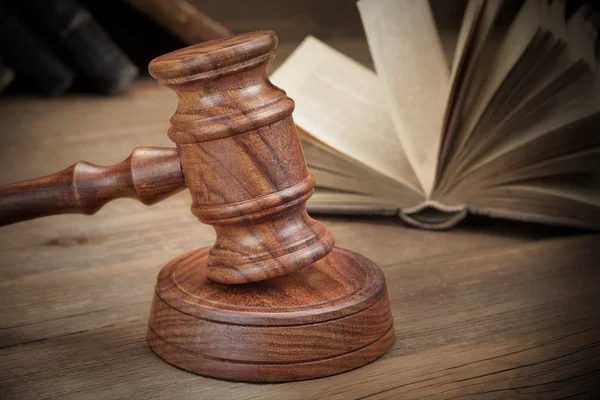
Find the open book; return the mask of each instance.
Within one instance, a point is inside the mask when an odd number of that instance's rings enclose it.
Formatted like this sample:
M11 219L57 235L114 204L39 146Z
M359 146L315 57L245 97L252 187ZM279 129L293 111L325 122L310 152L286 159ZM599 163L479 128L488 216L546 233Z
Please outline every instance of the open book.
M360 0L358 5L376 70L376 74L314 38L309 36L272 76L272 81L297 102L294 118L300 131L308 164L317 181L317 189L307 205L310 212L361 214L397 214L408 223L425 228L445 228L457 224L468 212L517 219L600 229L600 76L596 61L597 14L585 5L566 19L564 0L527 0L503 27L497 22L504 3L498 0L468 2L452 58L446 57L428 1L408 0Z

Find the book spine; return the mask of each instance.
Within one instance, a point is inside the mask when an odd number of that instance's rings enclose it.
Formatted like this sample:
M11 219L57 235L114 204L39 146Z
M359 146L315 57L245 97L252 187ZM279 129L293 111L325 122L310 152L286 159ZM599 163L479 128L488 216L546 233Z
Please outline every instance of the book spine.
M88 78L93 86L102 93L111 95L120 93L128 87L131 82L138 74L138 69L127 56L113 41L87 10L74 0L19 0L36 21L48 30L66 50L83 75Z
M0 93L2 93L12 82L14 80L15 74L14 68L6 63L1 57L0 60Z
M399 215L400 219L411 226L423 229L434 230L445 230L453 227L459 224L466 216L468 211L465 206L447 206L432 200L428 200L415 207L401 209Z
M0 51L15 68L26 77L36 88L49 95L59 95L70 88L75 78L75 72L51 51L47 44L25 25L15 10L0 1Z

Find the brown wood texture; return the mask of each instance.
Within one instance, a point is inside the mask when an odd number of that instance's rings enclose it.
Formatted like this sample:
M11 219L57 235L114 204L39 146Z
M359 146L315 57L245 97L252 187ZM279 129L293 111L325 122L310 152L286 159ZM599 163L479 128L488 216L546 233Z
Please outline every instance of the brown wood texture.
M180 153L183 172L193 200L192 214L215 228L217 239L213 246L179 257L168 264L159 275L149 321L147 341L156 354L174 365L203 375L244 381L275 382L321 377L357 368L382 355L393 342L394 331L384 276L376 265L355 253L333 249L334 239L324 226L308 216L304 205L314 190L315 180L308 172L298 134L291 116L295 104L282 90L272 85L267 76L267 64L273 57L278 40L274 32L266 31L235 36L189 47L156 58L150 63L149 72L163 84L178 93L178 107L170 122L169 136L176 144Z
M199 224L189 212L191 200L186 190L150 208L124 198L109 203L92 218L74 215L38 219L0 228L0 399L58 398L63 399L361 399L514 399L594 399L599 397L600 281L600 236L577 231L470 217L461 227L445 233L408 229L397 221L375 218L329 218L324 221L339 245L365 255L381 266L386 278L396 330L394 346L381 359L362 368L323 379L281 384L242 384L201 377L167 365L150 352L145 340L154 282L160 269L178 255L213 243L216 235L210 226ZM171 143L164 133L177 102L173 94L153 82L139 82L123 97L105 99L71 96L50 100L30 98L0 100L3 131L12 133L0 136L0 184L26 179L68 166L81 157L105 166L123 160L131 148L142 145L167 146ZM335 47L345 46L360 59L366 46L332 42Z
M314 179L308 172L297 132L291 116L295 104L283 91L271 84L267 75L267 64L274 56L278 40L274 32L266 31L235 36L188 47L156 58L149 64L150 73L162 84L174 90L178 97L178 107L170 122L169 135L179 149L183 171L193 200L192 211L202 222L212 225L217 232L217 240L210 252L207 268L209 278L222 283L236 284L258 281L285 274L306 266L327 255L333 248L334 240L322 224L309 217L304 204L313 192Z
M158 57L150 63L149 72L164 85L174 90L178 96L178 106L170 121L169 137L176 143L177 149L138 149L126 161L111 167L99 167L86 162L80 162L56 174L0 187L0 225L38 217L71 212L93 214L108 201L120 197L134 197L147 204L152 204L181 189L184 180L193 197L192 213L205 223L212 225L217 233L217 241L210 251L207 268L209 278L221 283L236 284L258 281L285 274L306 266L326 256L334 247L334 239L321 224L308 216L304 207L314 188L314 178L308 173L299 138L291 116L295 104L284 92L270 83L267 73L267 65L274 56L278 41L275 32L265 31L235 36L195 45Z
M83 161L55 175L1 187L5 206L0 213L16 221L70 211L93 213L111 198L131 196L152 203L163 198L167 187L169 193L186 185L191 191L193 215L215 228L217 239L214 245L180 257L168 264L158 277L147 337L154 352L174 365L207 376L248 381L273 382L321 377L360 367L385 353L393 341L394 331L384 276L374 263L354 253L335 249L333 235L306 214L305 204L314 189L314 178L309 174L291 114L295 103L268 80L267 63L273 58L278 39L274 32L266 31L230 37L185 48L154 59L149 68L152 75L178 94L178 107L170 122L169 137L176 143L177 149L137 149L127 161L105 169Z
M62 171L42 177L0 186L0 226L46 216L70 213L77 213L90 215L95 213L110 200L126 197L135 199L147 205L152 205L184 189L185 187L178 151L174 148L139 147L123 162L107 167L103 167L84 161L80 161Z
M298 271L264 281L241 285L223 285L207 279L205 272L209 248L204 248L179 257L168 264L159 275L149 321L148 342L151 348L165 360L179 367L202 375L242 381L275 382L307 379L331 375L359 367L381 356L390 346L394 338L394 330L384 278L380 269L369 260L347 250L335 249L326 257Z
M201 226L186 212L190 206L187 193L181 193L149 209L124 199L111 203L96 216L101 219L61 217L34 220L0 229L1 270L0 391L6 399L103 399L126 398L153 399L353 399L366 398L401 399L434 398L500 399L523 398L559 399L582 392L573 398L596 398L599 393L596 371L600 362L598 347L600 319L598 310L600 275L597 267L599 235L581 235L551 238L562 230L545 231L541 227L493 221L472 221L454 231L439 233L406 228L396 222L379 219L330 219L325 222L340 244L362 252L380 264L388 281L397 336L391 351L375 362L353 371L323 379L285 384L253 385L203 378L169 366L154 356L144 341L156 273L169 259L215 239L211 228Z

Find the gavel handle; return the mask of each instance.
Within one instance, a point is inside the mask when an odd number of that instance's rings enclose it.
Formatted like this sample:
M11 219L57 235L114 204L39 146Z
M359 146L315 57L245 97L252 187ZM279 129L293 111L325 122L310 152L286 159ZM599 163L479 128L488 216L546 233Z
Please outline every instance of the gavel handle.
M126 197L136 199L147 205L154 204L185 188L185 183L178 152L176 148L137 147L124 162L106 167L99 166L84 161L80 161L60 172L35 179L0 186L0 226L45 216L69 213L93 214L109 201L118 198Z

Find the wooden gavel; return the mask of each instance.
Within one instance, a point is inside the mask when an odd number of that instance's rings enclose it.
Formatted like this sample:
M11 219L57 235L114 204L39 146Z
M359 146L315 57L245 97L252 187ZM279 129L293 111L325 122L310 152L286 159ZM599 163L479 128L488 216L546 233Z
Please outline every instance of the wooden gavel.
M82 161L56 174L0 187L0 223L4 225L28 219L63 213L93 214L108 201L120 197L130 197L151 205L187 187L193 200L192 212L199 220L213 226L217 235L215 245L177 257L163 268L158 277L148 328L148 343L155 352L170 363L199 374L228 379L256 381L282 381L313 378L342 372L370 362L385 352L394 340L394 328L383 274L375 264L360 255L334 247L334 238L323 225L309 217L304 206L316 183L308 172L301 145L292 117L294 102L268 80L267 63L275 56L277 34L268 31L235 36L192 46L154 59L149 66L151 75L176 92L179 102L168 133L177 148L136 148L128 159L111 167L101 167Z
M67 169L52 175L0 187L0 225L53 214L72 213L94 214L108 201L121 197L135 198L145 204L153 204L187 187L193 199L192 212L200 221L214 226L218 239L211 250L208 262L208 276L215 281L232 284L263 280L301 268L325 256L333 248L334 240L322 224L310 218L305 211L305 203L313 191L314 180L307 170L300 144L291 115L295 104L283 91L270 84L265 65L273 58L277 42L275 33L257 33L216 41L209 45L179 51L154 59L150 65L150 74L177 93L178 107L171 121L169 135L178 148L137 148L127 160L110 167L101 167L85 162L79 162Z

